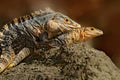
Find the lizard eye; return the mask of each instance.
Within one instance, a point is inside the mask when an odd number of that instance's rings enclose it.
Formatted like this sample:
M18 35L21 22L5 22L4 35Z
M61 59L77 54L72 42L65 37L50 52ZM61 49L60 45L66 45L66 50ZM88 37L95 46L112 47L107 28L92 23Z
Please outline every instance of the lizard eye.
M64 19L66 23L70 24L71 23L69 19L66 18Z
M91 28L92 32L94 29L95 28Z

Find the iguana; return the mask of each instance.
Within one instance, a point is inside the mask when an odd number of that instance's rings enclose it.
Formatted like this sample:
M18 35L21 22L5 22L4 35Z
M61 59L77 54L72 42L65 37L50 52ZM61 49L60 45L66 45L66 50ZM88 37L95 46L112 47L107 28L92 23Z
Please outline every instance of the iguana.
M61 34L65 33L74 29L81 28L81 25L71 19L67 16L59 12L56 12L52 10L48 9L47 9L43 11L42 10L36 11L28 15L18 18L13 19L12 21L3 26L2 30L1 28L0 37L1 52L0 61L0 73L8 67L15 58L18 53L24 48L28 48L31 52L38 44L38 41L41 42L46 39L51 39L56 36Z
M49 40L43 44L41 45L44 45L44 48L49 47L51 48L65 46L63 45L68 45L72 43L79 42L83 42L95 37L99 36L103 34L103 31L93 27L81 27L83 28L76 29L64 34L58 36ZM27 48L23 48L18 54L15 59L11 64L12 67L17 65L19 63L30 54L30 50Z

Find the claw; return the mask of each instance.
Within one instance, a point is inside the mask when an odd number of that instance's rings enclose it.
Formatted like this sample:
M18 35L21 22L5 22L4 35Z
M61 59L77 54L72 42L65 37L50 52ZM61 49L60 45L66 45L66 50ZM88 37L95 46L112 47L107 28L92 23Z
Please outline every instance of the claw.
M15 66L12 62L7 68L11 68Z

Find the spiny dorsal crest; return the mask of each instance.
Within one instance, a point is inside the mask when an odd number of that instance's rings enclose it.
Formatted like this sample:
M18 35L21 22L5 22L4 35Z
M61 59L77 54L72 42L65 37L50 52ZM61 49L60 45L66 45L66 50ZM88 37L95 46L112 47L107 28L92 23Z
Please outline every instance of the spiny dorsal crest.
M18 23L20 23L21 21L29 20L31 18L38 15L42 15L47 13L55 13L56 12L49 8L45 8L45 10L38 10L38 11L35 11L33 13L31 13L31 15L26 15L21 17L23 17L15 18L13 19L13 23L18 25ZM7 30L8 29L8 24L4 25L4 29L6 29ZM20 21L20 22L19 21ZM10 23L11 23L11 22Z
M41 10L35 11L32 13L31 14L32 16L41 15L47 13L54 13L56 11L54 11L50 8L45 8L45 10Z

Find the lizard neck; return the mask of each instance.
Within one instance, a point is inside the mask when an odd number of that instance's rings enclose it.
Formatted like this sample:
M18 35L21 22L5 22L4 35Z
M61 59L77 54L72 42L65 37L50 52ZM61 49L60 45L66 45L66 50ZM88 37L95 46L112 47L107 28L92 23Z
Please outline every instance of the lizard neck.
M45 27L47 26L47 22L52 18L54 14L53 13L50 13L46 14L34 16L32 20L30 20L28 24L32 25L27 27L32 31L32 34L37 36L42 33L46 31ZM27 25L27 24L26 23L26 25Z

